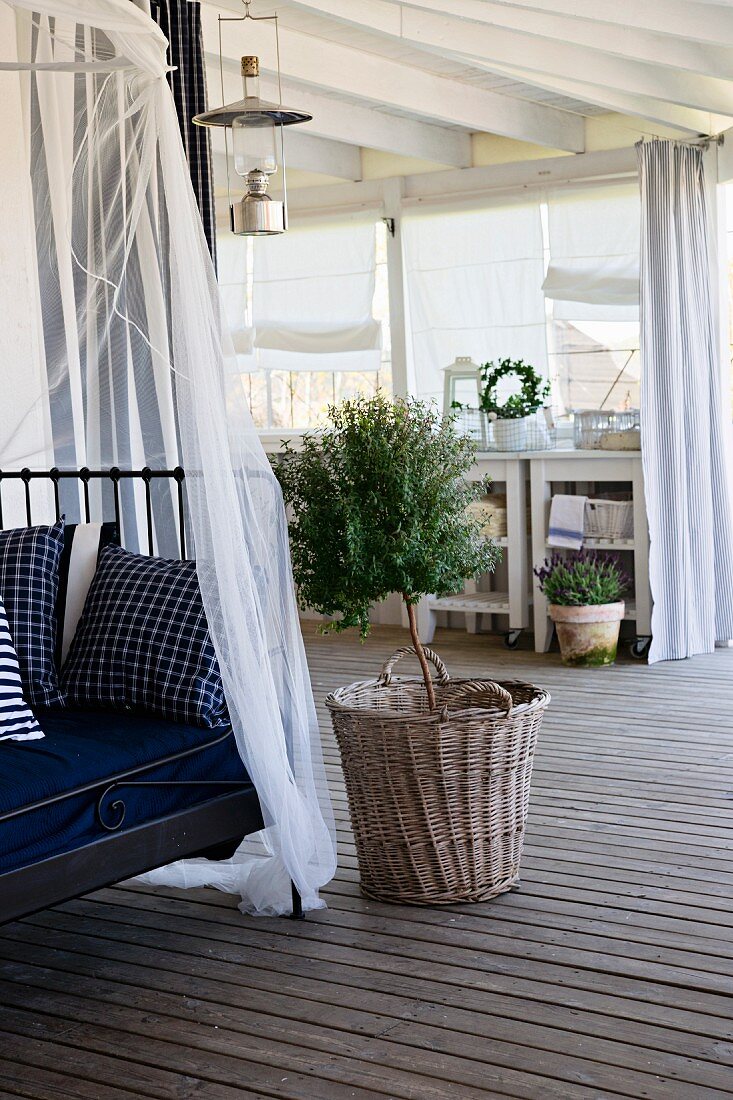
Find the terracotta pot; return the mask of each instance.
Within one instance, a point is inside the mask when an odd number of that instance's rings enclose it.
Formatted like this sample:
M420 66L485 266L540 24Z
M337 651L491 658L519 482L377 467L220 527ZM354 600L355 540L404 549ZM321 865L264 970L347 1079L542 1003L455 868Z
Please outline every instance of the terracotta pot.
M624 616L625 606L623 600L615 603L595 606L573 606L549 605L549 614L556 627L563 663L570 666L593 667L613 664L615 660L621 620Z

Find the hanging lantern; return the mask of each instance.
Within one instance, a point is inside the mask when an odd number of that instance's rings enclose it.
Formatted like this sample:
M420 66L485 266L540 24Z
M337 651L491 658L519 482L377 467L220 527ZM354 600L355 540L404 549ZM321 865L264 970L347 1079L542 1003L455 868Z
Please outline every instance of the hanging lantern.
M285 173L285 150L284 127L308 121L313 117L305 112L287 108L282 105L277 16L259 18L275 21L277 57L278 104L267 102L260 97L259 78L259 57L251 55L241 57L241 72L243 84L243 99L195 116L192 122L201 126L224 128L231 227L234 234L256 236L283 233L287 228L287 197ZM234 170L245 181L246 191L243 197L235 202L231 198L228 132L231 131ZM245 3L245 16L232 18L219 16L219 57L223 88L223 65L220 23L256 19L249 11L249 3ZM270 177L282 169L282 199L274 199L268 193Z

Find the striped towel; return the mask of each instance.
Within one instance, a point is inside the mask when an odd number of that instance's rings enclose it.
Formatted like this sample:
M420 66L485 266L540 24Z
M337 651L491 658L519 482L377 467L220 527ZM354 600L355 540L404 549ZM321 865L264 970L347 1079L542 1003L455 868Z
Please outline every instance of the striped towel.
M10 634L4 605L0 599L0 741L5 740L22 741L43 738L43 733L24 699L17 655Z
M560 494L552 496L548 539L548 545L556 547L563 547L578 550L582 548L583 542L585 506L587 498L583 496L565 495Z

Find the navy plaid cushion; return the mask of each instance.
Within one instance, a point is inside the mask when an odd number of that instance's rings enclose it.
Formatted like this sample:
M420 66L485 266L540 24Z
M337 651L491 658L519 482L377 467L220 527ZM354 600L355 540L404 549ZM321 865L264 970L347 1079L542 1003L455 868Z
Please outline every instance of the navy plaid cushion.
M115 545L101 548L98 565L62 674L62 689L67 705L148 711L172 720L209 727L225 724L228 718L219 668L205 617L195 566L193 561L173 561L133 554Z
M61 702L54 656L56 633L56 608L58 588L59 563L63 544L63 519L52 525L0 531L0 595L5 607L10 631L17 654L25 698L34 707L58 706Z

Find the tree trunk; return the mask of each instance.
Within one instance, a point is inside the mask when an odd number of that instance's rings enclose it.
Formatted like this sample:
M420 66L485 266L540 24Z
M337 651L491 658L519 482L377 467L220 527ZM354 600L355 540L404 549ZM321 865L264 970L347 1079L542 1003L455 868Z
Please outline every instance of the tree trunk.
M414 606L408 599L407 595L403 592L403 598L407 608L409 627L412 640L421 668L427 692L428 703L430 711L434 711L436 707L435 694L429 664L425 655L424 649L419 637Z

